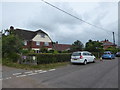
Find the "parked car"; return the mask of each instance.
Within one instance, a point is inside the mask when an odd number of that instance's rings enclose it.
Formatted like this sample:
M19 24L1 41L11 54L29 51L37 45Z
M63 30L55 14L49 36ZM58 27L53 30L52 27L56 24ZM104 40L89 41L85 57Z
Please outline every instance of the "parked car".
M120 52L117 52L116 55L116 57L120 57Z
M109 51L108 51L104 52L104 54L102 55L102 59L115 59L115 55L111 52Z
M76 52L73 52L71 56L71 63L82 63L86 65L88 62L95 62L95 56L90 53L91 52L85 51L80 51Z

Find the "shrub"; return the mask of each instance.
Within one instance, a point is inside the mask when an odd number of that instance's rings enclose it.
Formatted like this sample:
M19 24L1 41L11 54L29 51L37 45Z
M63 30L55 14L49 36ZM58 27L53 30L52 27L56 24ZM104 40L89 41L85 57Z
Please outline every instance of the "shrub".
M34 54L37 58L37 63L40 64L46 64L60 62L65 62L70 61L70 55L72 54L52 54L48 53L50 54L47 53L45 54Z
M54 50L49 50L48 53L54 53Z
M29 53L29 50L21 50L21 53L24 54L24 55Z
M13 52L13 53L8 54L7 57L4 58L8 60L11 62L17 62L20 57L20 55L18 55L18 54Z

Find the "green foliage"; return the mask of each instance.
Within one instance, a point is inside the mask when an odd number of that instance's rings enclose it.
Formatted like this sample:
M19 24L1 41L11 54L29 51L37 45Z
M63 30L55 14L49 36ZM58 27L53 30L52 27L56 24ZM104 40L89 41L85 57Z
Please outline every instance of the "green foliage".
M59 52L56 50L54 50L54 54L58 54Z
M41 47L40 50L42 53L47 53L48 51L48 49L44 47Z
M97 41L94 41L90 40L86 43L85 48L85 50L92 52L102 52L103 51L103 47L101 42Z
M17 62L20 57L20 55L18 55L18 54L13 52L13 53L8 54L7 58L8 57L12 62Z
M50 50L48 51L47 52L47 53L51 53L56 54L60 52L56 50Z
M21 52L24 56L25 55L29 53L29 50L21 50Z
M81 41L77 40L78 41L75 41L72 45L70 49L70 51L79 51L83 50L83 45Z
M51 54L45 53L47 54L34 54L37 58L37 63L40 64L46 64L59 62L63 62L70 61L70 55L72 54ZM30 53L29 55L31 55Z
M17 61L17 60L19 56L18 54L21 52L23 44L22 40L17 36L13 34L12 34L5 36L6 35L2 35L2 54L3 58L9 58L13 60L13 61Z
M35 65L21 64L10 62L9 58L8 60L4 59L3 60L2 64L7 66L12 67L24 69L29 70L34 70L38 69L39 71L39 69L46 70L52 69L58 67L63 66L68 64L70 62L61 62L57 63L45 64Z
M53 48L52 50L49 50L48 53L54 53L54 52Z
M120 49L115 47L110 47L105 50L106 51L110 51L115 54L116 53L119 51L120 51Z

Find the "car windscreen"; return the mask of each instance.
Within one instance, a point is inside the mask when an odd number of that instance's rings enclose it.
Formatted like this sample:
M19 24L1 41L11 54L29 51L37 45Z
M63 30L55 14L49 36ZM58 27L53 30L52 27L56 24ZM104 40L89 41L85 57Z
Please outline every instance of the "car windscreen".
M104 54L112 54L112 52L104 52Z
M74 56L80 56L82 54L80 53L75 52L71 55Z

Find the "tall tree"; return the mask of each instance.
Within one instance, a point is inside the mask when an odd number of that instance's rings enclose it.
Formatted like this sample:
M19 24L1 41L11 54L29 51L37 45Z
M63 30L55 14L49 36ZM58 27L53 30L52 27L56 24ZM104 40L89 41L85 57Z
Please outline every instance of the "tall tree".
M92 52L98 52L103 51L103 47L101 42L97 41L95 41L90 40L86 43L85 47L85 50Z
M83 43L80 41L78 40L74 42L71 47L70 51L79 51L83 50Z
M12 58L18 55L22 49L23 43L23 41L17 36L13 34L5 35L3 33L2 38L2 54L3 58L10 58L10 56L13 60L14 59L16 58Z

